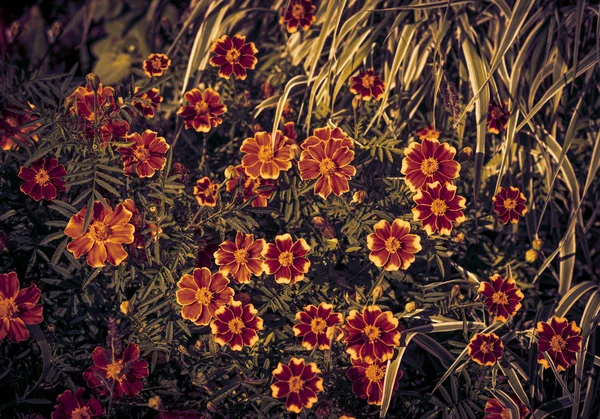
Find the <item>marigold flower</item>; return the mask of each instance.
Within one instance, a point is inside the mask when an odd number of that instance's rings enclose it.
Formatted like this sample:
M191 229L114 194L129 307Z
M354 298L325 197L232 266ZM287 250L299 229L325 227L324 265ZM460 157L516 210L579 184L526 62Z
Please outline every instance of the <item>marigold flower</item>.
M300 175L303 180L308 180L317 178L314 188L314 193L325 199L333 192L335 195L339 196L350 190L348 180L356 174L356 168L350 164L354 158L354 151L347 147L342 145L343 141L331 138L308 147L302 152L298 166L300 170Z
M316 21L316 17L314 13L316 9L311 0L290 0L287 9L283 7L280 17L280 24L284 24L288 33L293 33L297 32L299 27L305 31L309 29L312 24Z
M51 415L51 419L79 419L99 417L103 416L105 412L101 404L96 398L92 397L86 402L83 398L84 388L78 388L74 395L71 390L67 390L58 396L56 400L58 404L54 405L54 411Z
M488 109L487 121L488 131L490 133L498 134L504 129L506 129L510 115L511 115L507 108L507 102L503 101L498 106L494 101L490 101Z
M228 80L233 72L236 79L245 80L247 75L247 69L254 70L258 60L255 55L259 52L253 42L246 43L246 37L241 35L235 35L232 40L228 35L224 35L212 45L211 49L216 55L212 57L209 62L212 66L219 67L219 76Z
M100 121L105 117L118 109L115 99L115 90L109 86L103 86L100 82L96 90L88 83L85 87L79 86L65 101L66 106L70 109L70 114L78 116L84 120L93 123Z
M87 230L83 230L86 216L87 206L71 217L64 231L67 236L73 239L66 247L76 259L87 254L86 260L89 265L95 268L104 267L106 261L115 266L119 265L127 258L128 254L123 248L123 244L131 244L134 240L135 227L129 222L133 214L121 204L117 205L114 210L105 206L99 201L95 201L91 218Z
M333 305L322 302L318 307L311 305L306 306L303 311L298 312L294 318L301 323L293 326L294 336L303 336L302 346L308 350L312 350L316 345L320 351L330 349L330 341L335 338L339 341L343 337L341 328L335 325L341 324L343 320L341 313L333 312Z
M197 181L195 187L194 185L193 193L199 205L204 206L215 207L219 196L219 189L220 185L216 182L211 181L209 177L205 176Z
M36 286L32 284L28 288L20 289L20 284L16 272L10 272L6 274L0 274L0 341L4 340L7 336L11 342L17 343L29 338L29 331L26 326L38 324L43 321L42 308L42 304L37 304L41 296L41 292Z
M124 395L131 396L136 396L142 390L143 386L142 379L149 376L148 363L144 360L140 358L140 350L138 345L130 342L120 358L113 353L110 360L106 357L105 349L101 347L96 347L91 355L95 366L88 367L84 372L83 377L87 383L88 388L98 388L100 395L112 393L115 397L119 398Z
M494 333L476 333L471 339L468 346L468 354L477 364L485 366L492 366L502 357L504 346L499 337Z
M275 281L281 284L293 284L303 280L310 267L310 260L305 256L312 249L302 237L294 242L293 241L291 235L287 233L275 237L275 244L270 243L265 246L262 254L265 259L263 263L263 269L267 275L274 275Z
M317 392L324 392L323 379L318 376L321 372L315 363L311 363L305 364L304 359L292 357L287 365L280 362L277 367L271 372L275 380L271 387L273 398L286 398L286 409L291 412L300 413L303 408L310 408L318 401Z
M520 289L516 286L516 282L511 278L502 278L498 273L490 277L490 282L481 282L478 291L484 296L486 305L489 311L497 320L506 322L510 316L514 316L521 307L520 301L525 297Z
M354 94L360 96L363 101L370 101L372 97L376 100L382 99L385 89L385 83L378 74L375 74L373 69L368 69L368 70L360 72L358 76L351 77L350 80L351 85L349 90Z
M170 67L171 61L167 55L158 53L154 53L149 55L147 59L143 63L143 68L145 73L149 78L162 76L165 71Z
M246 175L244 168L240 165L234 167L233 175L226 183L226 188L227 192L233 192L238 186L240 181L242 185L242 193L240 194L244 202L245 202L252 198L252 207L267 207L270 198L277 188L277 185L276 181L269 179L264 179L260 176L253 178Z
M250 275L260 276L263 272L262 261L262 253L265 246L265 239L259 239L255 240L253 234L244 234L237 231L235 242L227 240L223 242L215 253L215 263L220 266L219 270L225 275L232 275L235 283L239 284L250 283Z
M164 138L157 136L156 132L147 129L142 134L136 133L131 134L126 137L127 141L136 143L130 147L116 149L122 156L122 160L124 164L124 171L126 175L132 175L134 167L136 172L140 178L153 176L157 170L162 170L166 163L166 159L165 154L170 147Z
M220 346L229 345L232 350L237 351L242 350L244 346L251 347L255 345L259 338L257 331L263 330L263 319L257 316L258 312L252 304L243 305L240 301L232 301L228 307L222 306L215 311L214 316L215 317L211 324L211 331L215 340Z
M136 85L134 93L134 97L143 100L132 100L132 105L141 112L144 118L153 118L155 114L158 110L160 105L163 101L163 97L161 96L158 88L152 88L142 93L139 93L140 87Z
M566 318L554 316L547 322L538 322L536 329L538 336L538 363L543 365L544 369L551 367L542 353L546 352L552 360L558 371L564 371L576 363L576 355L581 349L582 343L581 330L573 320L570 324Z
M261 177L265 179L278 179L281 170L286 171L292 167L291 161L293 157L291 152L290 145L286 144L286 138L280 130L277 130L275 141L273 147L271 135L264 131L255 133L253 138L246 138L239 149L244 153L241 164L244 169L246 174L252 178Z
M184 118L184 125L186 129L194 128L198 132L209 132L211 128L215 128L222 123L222 119L218 116L224 114L227 110L227 106L220 102L220 94L209 87L203 92L196 88L193 89L185 93L184 97L188 104L184 105L178 110L177 114Z
M65 191L65 182L62 178L67 175L65 168L62 164L58 165L58 159L47 157L34 162L30 168L21 167L18 176L25 181L20 188L22 192L37 201L42 199L51 200L55 199L57 195L57 191Z
M188 274L183 275L177 284L178 288L176 292L177 303L183 306L182 311L182 318L193 321L197 325L208 325L213 317L216 310L223 305L230 304L233 300L234 290L227 286L230 281L220 272L211 275L209 268L195 268L192 275Z
M424 189L417 191L413 198L417 206L412 210L415 221L421 221L422 229L430 235L437 231L441 234L449 235L452 230L452 223L458 225L466 220L464 213L466 198L456 195L457 186L447 183L442 185L437 181L430 184Z
M348 369L346 375L352 382L352 390L355 395L362 399L367 399L368 403L379 406L382 404L383 396L383 387L387 366L385 362L380 362L368 363L360 359L351 359L352 367ZM397 380L399 380L403 375L403 370L398 370ZM397 388L397 381L394 383L394 389Z
M351 310L344 326L346 334L346 352L350 354L351 359L360 359L365 362L369 363L378 362L383 362L391 359L394 353L393 347L400 345L400 332L397 330L398 326L398 321L393 315L391 311L384 312L377 306L366 306L360 314L357 310Z
M525 195L517 188L510 186L507 191L502 186L492 200L494 207L493 209L496 213L500 222L505 225L510 221L513 225L519 222L519 217L524 217L527 212L526 201Z
M485 415L483 419L505 419L511 417L510 409L504 406L498 399L494 398L489 398L486 403L484 410ZM523 419L527 417L530 413L529 409L516 397L512 396L512 400L516 403L519 409L519 419Z
M352 203L361 204L365 201L367 197L367 193L363 190L359 190L353 194L352 201Z
M306 150L310 146L316 145L322 142L326 141L330 139L335 139L342 140L341 145L345 147L352 148L354 147L354 143L353 139L346 134L343 130L337 127L333 129L327 127L322 128L318 128L313 131L313 135L310 136L300 144L301 150Z
M26 113L18 113L12 112L6 109L0 114L0 148L6 151L19 148L18 147L14 139L26 144L30 144L30 138L37 141L37 136L30 134L34 131L41 125L38 123L33 123L36 119L36 117L32 115L32 107L25 109Z
M294 145L298 144L297 143L297 135L294 122L286 122L284 125L283 130L283 134L287 139L287 144Z
M426 127L416 131L416 133L418 136L420 140L428 139L429 140L438 140L440 136L440 132L435 129L431 124Z
M406 270L414 262L415 258L414 254L422 250L421 242L420 236L413 234L409 234L410 230L410 223L400 219L395 219L391 227L387 220L382 220L374 225L374 233L368 235L367 240L368 249L370 250L369 259L378 267L382 267L387 271L395 271L401 269Z
M420 144L413 142L404 150L405 157L402 161L401 173L405 175L404 180L412 192L425 188L427 184L437 181L442 184L451 183L452 179L458 178L461 166L457 161L453 160L456 153L456 149L447 143L441 143L436 139L432 139L424 138Z

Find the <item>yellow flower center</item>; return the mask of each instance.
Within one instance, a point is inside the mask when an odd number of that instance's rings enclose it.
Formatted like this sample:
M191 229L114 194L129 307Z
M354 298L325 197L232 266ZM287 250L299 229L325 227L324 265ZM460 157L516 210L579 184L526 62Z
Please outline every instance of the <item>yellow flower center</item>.
M273 160L274 155L272 147L269 145L263 145L265 146L261 146L258 152L258 157L259 161L264 162L269 162Z
M423 173L427 176L430 176L434 174L438 171L439 165L437 159L433 158L425 158L421 164L421 169Z
M395 253L401 246L401 242L397 239L394 237L390 237L386 240L385 245L385 249L390 253Z
M123 364L121 360L108 364L106 371L106 375L108 379L112 379L120 382L123 378Z
M325 176L330 176L335 172L337 168L335 163L332 159L328 158L324 158L320 163L320 166L319 164L321 174Z
M235 318L230 321L229 320L228 326L231 332L235 334L240 334L242 331L244 327L244 322L239 318Z
M18 310L17 306L11 298L4 298L0 296L0 319L8 318L12 318L17 311Z
M292 10L291 12L292 16L296 19L300 19L304 18L304 7L300 4L295 4L292 6Z
M279 255L278 260L280 264L284 267L290 266L293 263L294 257L293 253L289 251L284 251Z
M241 55L239 51L235 48L233 48L226 52L226 60L231 64L237 63L238 62Z
M550 346L552 350L558 352L562 352L566 346L566 342L561 336L557 335L556 335L554 336L553 336L550 342Z
M201 101L195 104L195 110L197 114L204 114L208 113L209 109L209 105L208 103L204 101Z
M202 305L207 305L211 302L213 295L213 294L208 288L204 287L203 288L199 288L195 296L197 301Z
M385 372L384 369L375 364L373 364L368 367L367 367L365 371L365 375L369 381L374 382L378 382L382 380L385 376Z
M316 317L311 320L310 327L311 325L311 331L316 334L320 334L324 333L327 327L326 321L322 318L318 317Z
M86 406L84 407L74 409L71 413L71 418L74 419L88 419L92 418L89 408L89 407Z
M493 344L491 343L484 342L481 344L480 351L485 354L489 353L493 351Z
M160 71L162 68L162 60L158 57L153 57L151 61L151 66L154 71Z
M497 292L496 292L492 295L492 299L493 303L503 305L507 305L508 303L508 297L506 293L499 291Z
M504 201L504 205L507 210L512 210L516 208L517 202L514 200L510 198L509 198Z
M362 79L362 86L365 88L370 88L374 86L375 82L375 76L369 75L365 75Z
M34 182L40 186L44 186L50 183L50 179L49 175L47 171L43 169L39 169L34 178Z
M439 199L436 199L432 202L431 206L431 210L433 214L437 216L441 216L444 215L447 209L447 205L446 204L443 200Z
M381 336L381 332L379 328L375 326L370 325L366 325L364 329L363 328L363 332L367 338L370 342L373 342Z
M111 228L105 222L101 221L94 221L89 228L89 233L92 239L98 242L104 242L110 237L111 233Z
M239 249L235 251L233 255L236 262L242 264L247 264L248 262L248 253L246 249Z
M145 162L149 159L151 154L149 149L145 147L137 147L134 151L134 158L141 162Z
M301 378L302 377L296 376L292 376L289 382L291 392L299 392L303 389L304 383Z

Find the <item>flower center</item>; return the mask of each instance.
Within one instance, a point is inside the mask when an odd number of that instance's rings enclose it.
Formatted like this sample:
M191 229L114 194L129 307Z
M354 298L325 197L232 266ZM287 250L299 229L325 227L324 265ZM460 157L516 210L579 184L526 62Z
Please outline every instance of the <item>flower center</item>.
M320 166L320 172L325 176L330 176L335 172L337 168L335 163L332 159L328 158L324 158L320 163L319 168Z
M195 296L197 301L202 305L207 305L211 302L213 295L213 294L208 288L204 287L202 288L201 288L197 291Z
M514 210L517 204L518 203L514 200L510 198L509 198L504 201L504 205L507 210Z
M561 336L557 335L556 335L554 336L553 336L550 342L550 346L552 350L558 352L562 352L566 346L566 342Z
M293 263L294 257L293 253L289 251L284 251L279 255L278 260L281 265L285 267L289 266Z
M401 246L401 242L397 239L394 237L390 237L386 240L385 245L385 249L390 253L395 253Z
M264 145L266 146L261 146L258 153L258 159L263 162L269 162L273 160L274 155L272 147L269 145Z
M208 113L209 109L209 104L205 101L201 101L195 104L195 110L197 114L204 114Z
M492 295L492 299L493 303L503 305L508 305L508 297L506 293L499 291L497 292L496 292Z
M381 333L380 329L378 327L370 325L366 325L364 329L363 328L363 332L367 338L370 342L373 342L380 337Z
M10 318L14 317L14 314L17 313L18 308L14 302L11 298L4 298L0 296L0 319Z
M423 173L427 176L430 176L434 174L438 171L439 165L437 159L433 158L425 158L421 164L421 169Z
M291 392L300 392L303 388L304 383L301 378L300 376L293 376L289 381Z
M134 156L137 160L141 162L145 162L149 159L151 154L149 149L145 147L137 147L134 151Z
M375 76L368 75L364 75L362 79L362 86L365 88L370 88L374 86L375 82Z
M49 175L47 171L43 169L39 169L34 178L34 182L39 185L41 186L45 186L50 183L50 179Z
M244 327L244 322L239 318L235 318L228 322L228 326L231 332L235 334L240 334L242 331Z
M503 112L501 108L493 108L491 112L491 117L494 119L498 119L502 117L503 116Z
M111 229L105 222L101 221L95 221L90 225L89 230L89 234L91 235L92 239L98 242L104 242L110 237L111 233Z
M247 264L248 262L248 253L246 249L239 249L235 251L233 255L236 262L242 264Z
M6 119L5 117L5 122L12 128L16 128L20 125L19 124L16 118L11 117L7 117Z
M86 406L84 407L74 409L71 413L71 418L74 419L88 419L92 418L89 408L89 407Z
M431 210L433 214L437 216L441 216L444 215L447 209L447 205L446 204L443 200L439 199L434 199L431 205Z
M292 6L292 10L291 12L292 16L296 19L300 19L304 18L304 7L300 4L295 4Z
M491 343L484 342L481 344L480 351L485 354L492 352L493 348L493 344Z
M320 334L324 333L327 327L326 321L322 318L318 317L312 319L310 324L311 328L311 331L316 334Z
M158 57L154 57L151 62L151 65L154 71L160 71L162 68L162 62L160 58Z
M123 365L121 360L120 360L107 365L106 376L109 379L115 380L120 382L123 378Z
M366 368L365 372L365 376L372 382L378 382L382 380L385 376L385 372L384 369L375 364L373 364Z
M241 55L239 51L235 48L233 48L226 52L226 60L231 64L237 63L238 62Z

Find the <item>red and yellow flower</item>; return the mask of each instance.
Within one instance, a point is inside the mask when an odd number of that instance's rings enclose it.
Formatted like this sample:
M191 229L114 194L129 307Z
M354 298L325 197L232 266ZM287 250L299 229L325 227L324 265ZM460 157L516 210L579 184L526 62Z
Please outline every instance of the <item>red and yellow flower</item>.
M309 146L302 152L298 166L300 170L300 175L303 180L308 180L317 178L314 188L314 193L325 199L333 192L335 195L339 196L350 190L348 180L352 178L356 173L356 168L350 164L354 158L354 151L348 147L342 145L345 140L330 138Z
M468 346L468 354L477 364L485 366L492 366L503 356L504 345L498 336L494 333L476 333L471 339Z
M382 404L383 396L383 386L387 367L386 362L380 362L368 363L360 359L351 359L352 367L348 369L346 375L352 382L352 390L355 395L362 399L367 399L368 403L379 406ZM403 375L403 371L399 369L396 382L393 389L397 388L398 381Z
M99 83L96 91L88 82L85 87L79 86L66 100L66 106L70 109L70 113L77 116L90 123L100 122L119 108L115 99L115 90L109 86L103 86Z
M214 312L214 319L211 324L211 330L215 340L221 346L229 345L232 350L237 351L242 350L244 346L251 347L255 345L259 338L257 331L263 330L263 319L257 316L258 312L252 304L243 305L240 301L232 301L229 307L222 306Z
M300 413L305 408L309 409L318 401L317 392L324 392L323 379L318 376L321 372L315 363L311 363L305 364L304 359L292 357L288 364L279 363L276 369L272 371L275 382L270 386L273 398L286 398L286 408L288 412Z
M197 325L208 325L219 307L232 303L234 292L233 288L228 287L229 281L222 273L218 272L211 275L209 268L195 268L192 275L188 274L183 275L177 284L178 288L176 292L177 303L183 306L181 315L184 319L191 320Z
M538 336L538 363L543 365L544 369L551 367L544 356L545 352L552 360L558 371L564 371L571 366L575 364L577 354L581 349L582 343L581 330L573 320L570 324L566 318L554 316L547 322L538 322L536 329Z
M141 112L144 118L153 118L155 114L158 110L160 105L163 101L163 97L161 96L158 88L152 88L142 93L139 93L141 89L139 86L135 86L134 97L136 99L132 100L132 105ZM135 100L138 98L142 100Z
M430 235L437 231L443 235L449 235L453 228L452 223L458 225L467 219L464 214L466 199L456 194L457 186L447 183L442 185L437 181L430 184L424 189L417 191L413 198L417 206L412 210L415 221L421 221L422 229Z
M242 186L242 190L241 195L244 202L245 202L252 198L252 207L263 207L267 206L270 198L277 188L277 184L274 180L268 179L264 179L260 176L253 178L246 175L244 168L239 164L235 169L233 177L226 182L226 188L227 192L233 192L237 187L240 182Z
M148 57L143 63L143 68L145 73L149 78L162 76L166 70L170 67L171 61L167 55L158 53L151 53Z
M42 308L42 304L37 304L41 296L41 292L36 286L32 284L28 288L20 289L20 284L16 272L10 272L6 274L0 274L0 341L4 340L7 336L11 342L17 343L29 338L29 331L26 326L38 324L43 321Z
M507 127L508 121L511 114L508 110L506 101L502 101L501 104L496 104L495 102L491 101L488 108L487 122L488 132L491 133L498 134Z
M498 399L494 398L489 398L486 403L484 410L485 415L483 419L506 419L511 417L510 409L504 406ZM517 405L519 409L519 419L524 419L528 417L530 413L529 409L516 397L512 396L511 398Z
M425 188L427 184L437 181L441 184L451 183L453 179L458 178L461 166L457 161L453 160L456 154L456 149L447 143L440 143L436 138L423 138L421 144L414 142L409 145L404 151L405 157L402 162L401 173L405 175L405 182L413 192Z
M426 127L416 131L416 133L418 136L420 140L428 139L429 140L438 140L440 136L440 132L435 129L431 124Z
M64 231L67 236L73 239L66 247L76 259L87 254L86 260L89 265L95 268L104 267L107 260L112 265L117 266L127 258L128 254L123 248L123 244L131 244L134 240L135 227L129 222L133 214L121 204L117 205L113 211L108 205L104 205L99 201L95 201L91 218L87 230L83 230L87 210L87 206L71 217Z
M54 407L54 411L51 415L51 419L86 419L103 416L105 412L101 404L96 398L92 397L86 402L83 398L84 388L78 388L74 394L71 390L67 390L57 397L57 403Z
M145 360L140 359L140 350L137 344L130 342L120 358L113 352L110 360L108 359L104 348L100 347L96 347L91 355L95 366L88 367L84 372L83 376L89 389L97 388L101 395L112 393L115 397L119 398L124 395L131 396L136 396L142 390L143 386L142 380L149 375L148 364Z
M24 109L25 113L18 113L12 112L6 109L0 114L0 149L7 151L18 147L14 139L26 144L31 144L30 138L36 141L39 138L31 133L41 126L39 123L33 123L37 118L32 113L32 104L29 109Z
M237 231L235 242L227 240L223 242L215 253L215 264L220 266L219 270L225 275L231 275L237 284L241 284L250 283L250 279L251 275L259 276L263 273L262 259L262 255L265 245L265 239L259 239L255 240L253 234L244 234Z
M184 97L188 103L178 110L177 114L184 118L184 125L186 129L192 128L199 132L208 132L222 123L222 119L218 116L224 114L227 110L227 106L219 102L221 99L219 93L209 87L203 92L197 88L195 88L185 93Z
M142 134L136 133L131 134L126 137L126 141L135 143L130 147L116 149L122 156L122 160L124 164L124 171L126 175L132 175L134 168L140 178L153 176L157 170L162 170L166 163L166 159L165 154L170 147L164 138L158 136L156 132L147 129Z
M21 167L18 176L25 181L20 188L22 192L37 201L42 199L51 200L55 199L58 191L65 191L66 182L62 178L67 175L65 168L62 164L58 164L58 159L49 157L35 161L30 168Z
M505 225L510 221L510 223L514 224L518 223L520 217L524 217L527 212L526 201L525 195L517 188L510 186L508 190L501 187L497 193L492 199L493 209L501 223Z
M360 314L357 310L351 310L344 326L346 334L345 340L346 346L346 352L349 353L352 359L360 359L365 362L369 363L386 361L392 358L394 353L393 347L400 345L400 332L397 330L398 326L398 321L393 315L391 311L384 312L377 306L366 306Z
M236 79L245 80L247 76L247 69L254 70L258 60L255 55L259 52L253 42L246 43L246 37L241 35L235 35L232 40L228 35L224 35L211 46L211 52L217 54L211 58L209 62L212 66L219 67L219 76L228 80L233 72Z
M298 312L295 317L295 320L301 322L293 326L294 336L303 336L302 346L308 350L312 350L316 345L320 351L330 349L330 342L334 339L338 341L341 340L343 336L341 328L336 325L342 325L342 314L333 312L333 305L322 302L318 307L311 305L306 306L303 311Z
M499 274L495 274L490 278L490 282L481 282L477 291L485 297L484 301L490 314L494 316L497 320L506 322L510 316L514 316L521 307L521 300L525 297L520 289L516 286L516 282L511 278L502 278Z
M277 179L281 171L286 171L290 169L292 165L291 161L293 157L291 150L290 145L286 144L286 138L280 130L277 130L275 140L273 146L271 134L264 131L256 132L253 138L246 138L239 149L244 153L241 164L244 169L246 174L252 178L262 177L264 179Z
M305 31L309 29L312 24L316 21L316 17L314 13L316 9L311 0L290 0L288 4L287 8L283 7L280 17L280 24L284 24L288 33L293 33L297 32L299 27Z
M383 97L385 89L385 83L378 74L375 74L373 69L368 69L368 70L360 72L359 75L350 78L350 91L361 98L362 100L369 101L373 98L378 101Z
M211 207L215 207L219 196L219 190L220 186L219 183L212 181L209 177L205 176L197 181L195 187L194 185L193 193L199 205Z
M310 267L310 261L306 256L311 248L303 238L301 238L293 242L291 235L287 233L275 237L275 244L271 243L267 244L264 249L262 254L264 258L263 267L264 272L268 275L274 275L275 281L281 284L293 284L303 280Z
M346 134L343 130L338 127L332 129L328 127L323 128L317 128L313 131L313 135L305 139L300 145L301 149L305 150L309 147L331 139L337 139L342 141L341 145L345 147L352 148L354 147L354 143L353 139Z
M370 251L369 258L377 267L382 267L388 271L395 271L401 269L406 270L414 262L415 258L414 254L422 250L419 236L414 234L410 234L410 223L400 219L395 219L391 226L386 220L382 220L373 226L375 232L367 236L367 244Z

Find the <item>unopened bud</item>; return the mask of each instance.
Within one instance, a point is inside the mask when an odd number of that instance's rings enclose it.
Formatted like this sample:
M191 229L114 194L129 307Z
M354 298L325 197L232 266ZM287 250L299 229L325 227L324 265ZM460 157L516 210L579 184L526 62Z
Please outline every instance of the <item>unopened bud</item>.
M542 240L538 238L533 240L532 245L533 249L540 251L542 248L544 243L543 240Z
M241 302L244 305L246 305L251 303L251 298L249 294L241 292L243 293L234 294L234 300L237 301Z
M17 38L21 32L21 26L19 22L17 21L13 21L5 32L6 37L7 41L8 44L12 44Z
M413 301L412 301L405 304L405 308L404 308L406 313L412 313L416 310L417 306L415 302Z
M452 288L450 296L451 301L452 300L456 298L460 295L460 286L458 285L454 285Z
M359 190L353 194L352 201L352 203L361 204L364 202L367 197L367 195L365 191L363 190Z
M537 251L534 249L530 249L526 251L525 256L525 260L530 263L534 263L537 259Z
M454 236L453 241L460 244L463 244L465 241L466 236L465 235L463 232L459 232Z
M133 309L132 305L131 305L130 301L126 300L120 304L120 310L124 315L128 316L132 313Z
M86 77L86 81L88 86L91 90L96 91L98 90L100 84L100 80L98 76L94 73L89 73Z
M355 111L360 105L361 98L360 95L358 95L354 97L352 101L352 107Z
M301 151L302 151L300 147L298 144L292 144L290 147L290 149L294 158L294 159L298 160L300 159Z
M224 175L225 173L225 179L228 180L232 179L236 176L237 172L235 166L231 165L229 165L225 170Z
M199 352L204 348L204 342L200 339L196 341L194 345L194 349Z
M255 123L252 127L253 132L255 133L259 132L264 131L264 129L261 124L257 123Z
M161 402L161 398L158 396L153 396L155 397L151 397L148 401L148 407L155 410L160 410Z
M338 243L338 240L335 238L331 238L333 239L327 239L326 242L326 249L329 250L333 250L337 247Z
M63 32L63 26L59 21L55 21L47 32L48 40L50 44L54 44Z
M383 288L382 286L378 286L376 287L375 287L372 293L372 295L374 299L375 300L379 299L382 296L383 292Z
M466 147L462 149L459 154L458 159L460 162L464 162L470 160L472 157L473 153L473 149L470 147Z

